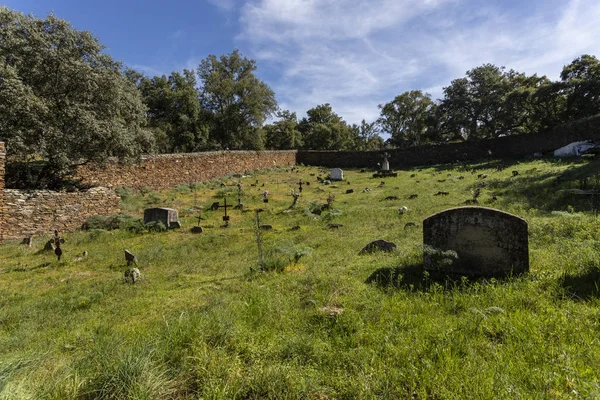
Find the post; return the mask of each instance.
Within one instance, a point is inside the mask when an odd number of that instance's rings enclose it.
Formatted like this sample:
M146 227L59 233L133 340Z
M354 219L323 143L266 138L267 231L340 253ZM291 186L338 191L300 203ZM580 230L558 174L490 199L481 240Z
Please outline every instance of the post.
M264 269L263 253L262 248L262 238L261 231L260 227L259 210L255 210L255 235L257 243L259 262L261 269Z

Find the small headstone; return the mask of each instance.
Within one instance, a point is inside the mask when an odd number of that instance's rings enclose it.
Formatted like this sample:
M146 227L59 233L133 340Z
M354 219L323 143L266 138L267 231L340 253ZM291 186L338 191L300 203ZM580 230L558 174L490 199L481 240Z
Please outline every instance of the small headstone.
M390 167L389 166L389 155L387 152L383 154L383 161L381 166L381 170L384 171L389 171Z
M528 229L527 222L523 219L505 212L485 207L461 207L447 210L426 218L423 223L423 242L425 246L440 252L455 251L458 258L442 268L445 272L464 275L489 277L523 273L529 270L528 235ZM424 251L424 263L426 269L438 270L439 266L431 251Z
M366 245L358 254L365 254L372 253L376 251L391 252L397 247L395 243L382 240L376 240Z
M132 264L138 265L137 264L137 260L136 256L129 251L127 250L124 251L126 262L127 262L127 266L129 266Z
M29 236L29 237L24 238L21 244L26 246L31 247L33 242L33 237Z
M348 189L347 191L346 189L346 194L350 194L355 192L354 191L353 189Z
M406 214L404 213L408 212L408 207L404 206L400 208L399 211L400 214Z
M409 197L409 199L414 199L418 197L418 194L411 194Z
M211 211L217 211L219 208L219 202L213 202L210 208Z
M272 230L273 228L273 226L269 224L262 224L261 226L260 224L260 229L267 231L268 230Z
M150 208L144 210L144 225L153 222L162 222L167 229L172 229L182 227L178 220L178 211L174 209L170 208Z
M56 247L54 243L54 239L51 239L47 241L43 249L45 251L54 251Z
M333 181L343 181L343 171L339 168L333 168L330 173L330 180Z
M203 228L200 226L195 226L191 228L191 233L196 234L203 233Z
M296 225L292 227L288 230L293 231L299 230L302 228L298 225Z
M138 268L129 268L131 269L127 269L124 273L124 279L125 283L135 284L136 283L141 279L141 274Z

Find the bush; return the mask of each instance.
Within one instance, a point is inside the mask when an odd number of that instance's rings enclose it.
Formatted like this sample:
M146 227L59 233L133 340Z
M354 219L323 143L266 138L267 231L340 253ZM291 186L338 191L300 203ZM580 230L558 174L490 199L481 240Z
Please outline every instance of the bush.
M122 213L104 216L102 215L95 215L88 218L82 226L82 229L87 230L92 230L99 229L106 230L125 229L139 232L144 229L143 221L138 217Z

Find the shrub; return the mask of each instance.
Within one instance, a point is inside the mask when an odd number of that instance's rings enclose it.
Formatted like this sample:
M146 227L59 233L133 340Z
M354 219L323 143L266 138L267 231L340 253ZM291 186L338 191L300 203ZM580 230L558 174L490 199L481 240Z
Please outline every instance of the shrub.
M142 220L138 217L122 213L103 216L104 215L95 215L88 218L82 226L82 229L87 230L94 230L98 229L107 230L124 229L138 231L145 228L144 227Z

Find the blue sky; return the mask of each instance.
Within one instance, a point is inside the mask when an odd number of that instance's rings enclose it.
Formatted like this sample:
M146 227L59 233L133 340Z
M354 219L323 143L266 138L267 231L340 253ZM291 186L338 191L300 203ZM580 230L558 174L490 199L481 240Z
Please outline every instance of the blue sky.
M557 79L563 66L582 54L600 55L600 0L594 0L345 0L179 0L163 1L141 0L3 0L3 4L13 9L43 17L52 12L69 21L78 29L92 31L113 57L151 76L194 67L209 54L226 54L238 47L242 54L257 61L259 76L275 91L280 107L297 112L299 117L317 104L331 103L334 110L350 123L359 123L361 119L374 120L380 113L376 105L390 101L397 95L407 90L420 89L440 98L444 87L470 69L485 63L491 63L531 74L535 73Z

